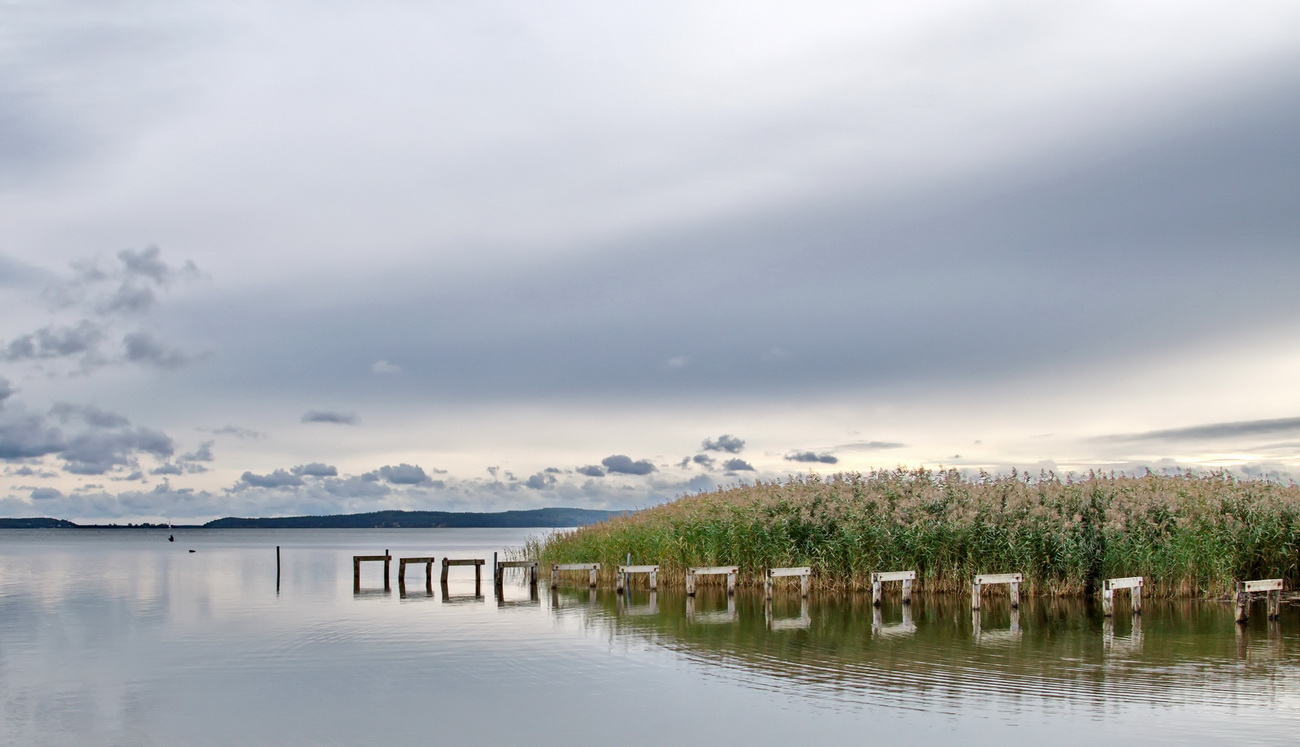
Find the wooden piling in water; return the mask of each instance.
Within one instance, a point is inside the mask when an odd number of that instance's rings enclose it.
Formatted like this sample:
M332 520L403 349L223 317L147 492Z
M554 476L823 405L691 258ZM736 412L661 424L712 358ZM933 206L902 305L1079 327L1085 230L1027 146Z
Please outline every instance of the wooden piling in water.
M577 564L553 564L551 570L551 587L558 586L559 578L559 573L563 571L587 571L589 574L589 588L595 588L597 584L597 575L601 565L600 563L581 563Z
M691 567L686 570L686 589L687 595L693 597L695 593L695 586L696 576L703 575L727 575L727 594L732 597L735 593L736 583L739 570L738 566L721 566L717 567Z
M527 569L528 577L528 583L531 588L535 588L538 583L538 573L539 563L536 561L496 561L494 569L494 586L499 589L503 584L503 570L507 568L523 568Z
M872 605L878 608L882 602L883 590L883 583L890 582L902 582L902 603L908 606L911 602L913 580L916 578L916 571L894 571L892 572L875 572L871 573L872 587Z
M1236 600L1236 623L1241 624L1248 623L1249 613L1249 606L1254 593L1265 593L1267 600L1267 619L1276 620L1280 615L1281 592L1284 588L1284 579L1268 579L1238 582Z
M436 557L428 556L430 557L404 557L399 559L399 572L398 576L399 590L399 594L404 596L406 592L405 587L405 572L407 564L424 564L426 573L426 588L428 592L432 593L432 570Z
M984 574L975 576L972 586L972 610L980 610L982 590L983 585L1000 584L1008 584L1012 609L1018 609L1020 601L1020 585L1023 581L1023 575L1019 573L1010 573L1006 574Z
M616 593L623 593L629 581L629 575L634 573L647 574L648 578L649 589L653 591L657 589L657 577L659 570L659 565L622 565L617 567L616 580Z
M1113 594L1116 589L1130 589L1132 614L1141 615L1141 592L1144 582L1144 577L1126 577L1103 580L1102 602L1103 617L1113 617Z
M809 583L811 571L811 567L785 567L781 568L768 568L765 575L764 585L766 598L771 600L773 593L773 579L779 577L798 577L800 581L800 592L801 598L807 598L809 591Z
M360 592L360 573L361 563L366 562L378 562L382 561L384 564L384 591L390 591L390 574L391 556L386 549L384 555L360 556L353 556L354 578L354 592Z

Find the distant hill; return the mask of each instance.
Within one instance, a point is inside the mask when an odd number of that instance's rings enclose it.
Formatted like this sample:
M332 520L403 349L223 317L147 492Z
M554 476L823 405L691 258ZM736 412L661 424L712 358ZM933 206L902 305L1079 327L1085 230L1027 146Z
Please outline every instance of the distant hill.
M631 512L568 508L544 508L531 510L516 510L492 513L424 511L384 511L359 514L262 518L244 518L228 517L208 522L204 528L492 528L497 527L536 528L579 527L596 523Z
M41 517L42 518L0 518L0 529L58 528L77 528L76 524L65 520Z

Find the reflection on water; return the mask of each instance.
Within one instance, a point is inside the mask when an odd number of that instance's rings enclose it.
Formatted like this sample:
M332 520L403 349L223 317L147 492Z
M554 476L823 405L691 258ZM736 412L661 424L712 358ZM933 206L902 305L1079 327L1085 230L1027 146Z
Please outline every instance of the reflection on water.
M996 595L972 613L969 597L919 597L903 606L896 595L873 608L869 595L800 597L796 590L779 591L768 601L755 589L728 596L720 586L701 587L693 599L674 589L590 590L584 584L538 589L519 570L508 570L501 585L459 571L441 584L400 579L395 593L373 572L354 593L351 558L390 548L393 556L481 557L522 542L528 532L454 530L178 532L176 547L143 532L0 533L0 744L345 744L430 741L459 744L592 743L617 733L620 744L659 744L661 731L628 728L630 711L673 714L674 723L702 741L742 740L758 744L859 742L865 730L884 741L1002 745L1011 737L1071 744L1208 741L1290 744L1300 721L1300 613L1287 606L1278 622L1258 616L1237 627L1229 604L1145 600L1143 616L1102 617L1098 603L1026 598L1018 610ZM556 719L575 709L583 719Z

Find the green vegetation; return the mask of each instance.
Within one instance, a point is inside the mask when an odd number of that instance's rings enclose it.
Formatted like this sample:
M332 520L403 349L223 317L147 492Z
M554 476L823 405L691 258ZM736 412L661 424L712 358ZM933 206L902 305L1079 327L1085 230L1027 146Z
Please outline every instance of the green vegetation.
M680 585L687 566L738 564L748 583L759 583L765 567L812 565L817 586L834 589L868 589L872 570L918 570L918 591L967 592L976 573L1023 572L1030 594L1074 595L1092 592L1104 578L1142 575L1147 579L1148 593L1168 595L1218 595L1230 592L1237 579L1283 577L1295 583L1300 549L1300 487L1259 480L1238 480L1225 473L1126 476L1091 474L1084 478L1018 475L965 478L957 472L919 469L798 477L688 496L655 508L531 542L524 552L544 563L600 562L607 581L629 552L635 563L660 563L663 582Z

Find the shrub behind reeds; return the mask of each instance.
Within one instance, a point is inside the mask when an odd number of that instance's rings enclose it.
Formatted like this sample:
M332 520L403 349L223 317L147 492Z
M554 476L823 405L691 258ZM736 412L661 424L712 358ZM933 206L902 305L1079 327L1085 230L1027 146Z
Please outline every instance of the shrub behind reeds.
M737 564L751 584L769 567L812 565L817 586L838 589L868 588L873 570L917 570L919 591L966 592L975 573L1024 572L1030 594L1081 594L1093 591L1105 577L1146 576L1149 594L1216 595L1228 593L1237 579L1283 577L1295 583L1300 542L1300 488L1262 480L1238 480L1225 473L1118 475L1090 474L1084 478L1024 475L964 477L956 471L900 470L807 476L695 494L638 513L531 542L525 552L544 563L600 562L607 581L630 552L634 563L660 563L663 583L681 583L687 566Z

